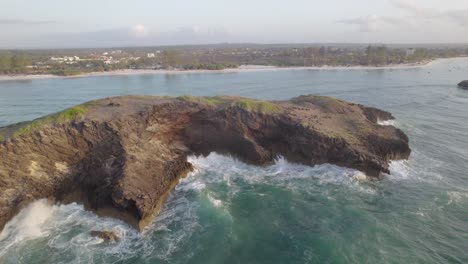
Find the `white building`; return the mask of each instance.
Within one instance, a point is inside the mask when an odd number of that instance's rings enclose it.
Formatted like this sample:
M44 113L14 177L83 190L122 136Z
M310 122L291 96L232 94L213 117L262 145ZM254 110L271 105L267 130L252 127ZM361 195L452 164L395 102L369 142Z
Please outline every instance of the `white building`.
M406 50L406 55L407 57L410 56L414 55L415 51L415 49L411 48Z
M64 61L64 59L63 58L55 57L51 57L50 60L53 61Z

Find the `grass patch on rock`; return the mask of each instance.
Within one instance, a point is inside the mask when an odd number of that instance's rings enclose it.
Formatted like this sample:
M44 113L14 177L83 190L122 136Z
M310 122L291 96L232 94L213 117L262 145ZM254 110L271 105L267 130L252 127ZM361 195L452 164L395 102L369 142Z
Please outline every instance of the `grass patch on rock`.
M204 104L213 106L232 107L237 107L248 111L266 113L276 113L281 111L281 107L273 103L266 101L252 99L246 98L235 97L225 96L201 97L193 96L180 96L176 98L188 102Z
M234 101L233 105L246 110L248 111L266 113L276 113L281 111L281 107L273 103L266 101L257 100L244 98L241 98Z
M216 106L220 105L227 102L229 101L227 99L220 96L207 97L187 96L178 96L177 99L188 102L198 103Z
M13 136L17 136L24 135L28 134L34 131L51 125L68 122L84 115L87 111L86 105L79 105L74 107L73 107L57 113L41 118L32 121L28 123L21 127L13 133Z

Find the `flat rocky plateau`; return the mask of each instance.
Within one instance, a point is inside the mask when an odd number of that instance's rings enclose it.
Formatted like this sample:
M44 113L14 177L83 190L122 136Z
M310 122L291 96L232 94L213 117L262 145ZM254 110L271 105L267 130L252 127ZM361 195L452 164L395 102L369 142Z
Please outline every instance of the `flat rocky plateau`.
M75 201L81 203L98 214L120 218L141 230L161 208L167 195L183 176L192 170L192 166L187 160L187 155L206 155L212 152L231 155L247 163L264 166L272 163L277 156L281 155L291 162L309 165L329 163L362 171L369 176L379 177L388 172L389 162L393 160L408 159L410 152L407 135L395 127L378 125L378 121L394 119L390 113L380 110L327 97L307 95L284 101L265 101L236 97L176 97L130 96L108 98L89 102L43 118L0 128L0 229L22 208L32 201L43 198L65 203Z

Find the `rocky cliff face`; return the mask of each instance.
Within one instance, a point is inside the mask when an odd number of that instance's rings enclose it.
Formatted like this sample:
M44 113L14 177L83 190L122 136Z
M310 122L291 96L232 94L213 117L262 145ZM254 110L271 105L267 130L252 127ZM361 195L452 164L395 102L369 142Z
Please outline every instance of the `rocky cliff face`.
M27 203L40 198L48 198L64 202L78 201L99 214L121 218L139 229L143 228L160 209L168 192L193 168L187 160L187 155L200 154L205 155L213 151L233 155L246 162L259 165L270 164L278 154L293 162L311 165L330 163L360 170L371 176L378 176L387 171L390 160L409 158L410 151L406 135L395 127L378 125L377 120L393 119L390 113L326 97L314 96L302 96L286 101L269 102L237 97L187 97L171 98L140 96L124 96L93 101L35 121L13 125L0 129L0 192L0 228Z

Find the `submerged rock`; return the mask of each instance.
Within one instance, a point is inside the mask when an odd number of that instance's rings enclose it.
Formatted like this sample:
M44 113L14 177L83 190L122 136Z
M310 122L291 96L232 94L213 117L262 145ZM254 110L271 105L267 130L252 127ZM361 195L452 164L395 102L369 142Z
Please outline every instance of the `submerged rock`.
M104 242L116 242L120 240L119 236L117 236L114 232L110 231L94 231L94 230L90 232L90 234L91 236L100 238L104 240Z
M460 87L466 89L468 89L468 80L466 80L461 82L457 85Z
M16 124L0 129L0 134L4 139L0 146L0 228L23 207L35 199L52 198L62 202L78 201L98 214L122 219L139 229L143 228L161 208L168 193L193 167L187 160L188 155L206 155L213 151L232 155L250 164L267 165L280 155L293 162L309 165L329 163L362 171L371 176L378 176L387 172L390 160L407 159L410 154L407 135L393 126L379 126L376 122L394 118L390 113L376 109L323 96L300 96L287 101L264 101L235 97L180 97L176 98L141 96L123 96L94 101L30 122Z

